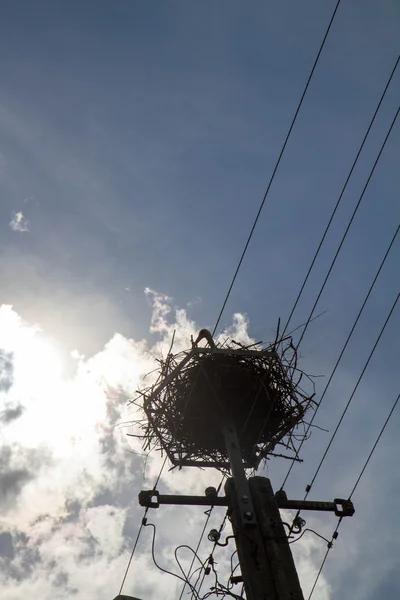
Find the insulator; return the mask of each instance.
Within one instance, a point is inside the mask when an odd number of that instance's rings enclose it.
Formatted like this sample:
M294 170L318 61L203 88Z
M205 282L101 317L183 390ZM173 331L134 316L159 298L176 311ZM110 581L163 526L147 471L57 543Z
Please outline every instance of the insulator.
M207 487L205 491L205 496L208 497L213 497L217 496L217 491L215 487L210 487L212 486L208 487Z
M213 529L209 532L208 536L208 540L214 543L217 543L219 540L221 536L221 535L218 530L214 529Z
M277 502L282 501L287 501L287 495L285 491L283 490L278 490L275 494L275 498Z
M299 516L297 516L293 521L293 525L299 528L300 530L300 532L305 525L306 523L306 521Z

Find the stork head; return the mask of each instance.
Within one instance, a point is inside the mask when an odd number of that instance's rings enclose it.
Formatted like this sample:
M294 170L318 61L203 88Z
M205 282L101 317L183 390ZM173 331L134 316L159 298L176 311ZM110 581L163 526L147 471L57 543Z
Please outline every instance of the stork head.
M215 343L214 342L211 334L210 331L204 328L205 329L201 329L197 338L194 343L196 346L202 339L206 339L210 347L214 348L215 347Z

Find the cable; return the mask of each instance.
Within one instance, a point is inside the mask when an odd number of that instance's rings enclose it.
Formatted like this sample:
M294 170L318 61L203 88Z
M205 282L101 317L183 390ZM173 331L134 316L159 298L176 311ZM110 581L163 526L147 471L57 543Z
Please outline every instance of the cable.
M382 427L372 448L367 458L355 483L350 494L349 499L351 499L355 491L358 486L361 479L380 440L393 413L397 406L400 399L400 393L396 399Z
M400 110L400 105L397 110L374 163L371 169L368 177L353 213L343 235L335 255L317 297L306 323L296 347L296 353L303 339L308 326L313 318L313 314L321 296L341 249L348 232L360 205L379 160L385 146L399 114ZM367 298L362 306L361 310L352 329L332 374L324 391L324 395L328 387L345 350L367 300L372 289L368 293ZM394 237L383 260L383 263L378 272L371 287L373 287L377 278L397 235L398 231L396 230ZM301 443L296 453L287 475L282 486L284 485L293 467L294 462L298 459L298 453L304 442L305 437ZM305 436L307 435L317 412L319 406L317 406L310 424L306 430ZM260 438L266 426L265 422L260 433ZM287 369L288 372L291 362Z
M378 435L366 460L354 485L350 494L349 499L351 499L355 491L359 484L361 479L364 474L367 467L370 461L392 415L398 404L400 399L400 393L399 393L389 412L387 417ZM338 523L336 527L330 543L329 544L321 565L308 598L310 600L312 596L327 559L329 552L331 549L333 544L333 540L336 539L339 527L342 519L339 519Z
M378 104L349 173L335 207L314 257L309 270L307 274L289 317L282 335L285 333L290 321L307 281L336 212L346 189L349 181L381 105L398 64L400 57L398 58ZM280 154L262 202L238 265L213 331L213 336L218 326L241 265L260 215L277 169L293 127L317 62L339 4L338 1L333 15L307 84L306 88L304 92ZM366 190L375 168L385 145L398 114L398 111L386 137L371 172L355 210L346 231L319 295L317 301L321 295L339 252ZM312 313L308 319L299 342L303 339L306 330L316 306L316 303L312 309ZM207 520L200 539L200 544L208 521ZM360 313L354 326L357 324ZM372 290L372 288L368 295L367 300ZM312 426L310 422L308 429ZM364 303L361 312L366 304ZM182 599L183 589L180 598ZM292 467L295 461L293 459ZM354 329L353 327L350 338ZM346 343L346 347L350 337Z
M290 544L292 544L300 540L306 532L310 532L314 534L325 541L329 544L330 542L325 537L318 533L314 530L309 528L307 528L302 531L302 532L297 538L288 542Z
M342 413L338 423L333 433L320 461L310 484L307 486L304 500L306 500L325 459L329 451L344 418L355 394L378 344L393 313L400 297L400 293L399 292L396 298L382 327L370 353L366 361L359 377L347 403ZM294 519L294 522L300 514L302 510L298 510Z
M138 531L131 554L123 577L119 592L119 595L121 595L123 587L125 583L127 575L135 553L148 511L150 507L146 507L142 519L141 524ZM153 491L155 490L161 477L163 471L167 460L167 455L165 457L153 487ZM167 357L171 353L173 346L175 338L176 331L174 330L171 341Z
M128 572L135 553L138 542L144 525L143 526L143 521L146 517L149 509L146 506L142 520L141 524L138 531L132 551L123 577L119 592L119 595L121 595L123 587L125 583Z
M392 121L384 140L369 174L366 182L351 217L329 268L326 276L315 301L299 340L297 344L295 356L307 330L308 326L312 319L314 311L318 303L339 254L346 238L349 230L357 212L374 172L394 126L400 111L400 106L399 106ZM288 372L291 362L287 368ZM262 430L260 435L262 435L263 430ZM295 459L298 458L296 454Z
M204 524L198 543L196 547L195 554L190 565L188 575L189 580L192 575L192 569L194 565L195 556L198 554L200 546L204 537L205 532L207 528L214 506L211 506L209 510L206 513L207 517ZM217 489L217 495L222 487L222 485L225 478L225 474L222 478L220 483ZM182 589L179 598L181 600L186 586L186 583ZM194 587L196 588L198 579Z
M254 232L268 195L276 173L284 153L298 115L312 78L330 30L341 1L342 0L337 0L334 10L331 17L323 39L314 62L291 123L272 173L261 203L257 213L241 256L219 314L212 335L214 336L220 321L236 279Z
M157 562L155 556L155 543L156 527L154 524L145 522L145 521L141 523L146 527L153 527L152 550L152 558L155 565L159 570L174 577L183 581L189 585L193 592L196 596L198 598L196 591L190 583L187 578L183 578L179 575L168 570L160 566Z
M354 388L346 405L324 453L314 475L310 485L308 487L306 498L319 472L324 461L335 438L341 424L345 416L355 394L367 368L389 321L395 309L400 297L400 293L398 293L395 300L383 325L363 368Z
M136 550L137 546L146 518L148 511L148 507L146 507L138 532L128 563L127 567L124 574L120 589L119 594L121 594L134 555ZM166 455L157 478L153 487L153 491L155 490L161 477L163 471L169 455ZM193 383L181 416L182 420L193 391L198 375ZM176 331L174 330L167 357L171 354L175 338ZM193 558L192 567L194 560Z
M399 224L390 242L382 260L371 284L366 295L346 340L323 391L319 402L307 427L305 434L307 436L328 389L337 369L339 364L348 345L355 329L362 314L366 304L373 290L377 280L385 264L389 254L400 230L400 226ZM304 440L302 440L296 452L296 454L288 470L280 489L283 489L289 477L304 442Z
M194 554L194 558L197 558L201 565L200 569L201 568L205 568L203 563L194 549L189 546L185 544L182 544L175 548L174 554L175 558L176 561L185 579L189 580L189 575L186 575L182 567L177 555L179 549L184 548L188 549ZM185 582L184 587L187 586Z
M233 559L236 554L237 556L237 550L235 550L231 555L230 562L231 568L231 572L230 579L234 574L234 573L239 566L240 566L240 562L237 563L235 567L233 567Z
M320 289L304 328L297 344L297 349L298 349L303 339L315 309L319 301L336 261L357 212L371 179L377 165L390 135L395 124L400 111L400 106L399 106L392 121L388 131L382 144L376 159L373 165L363 189L349 222L343 235L339 245L323 283Z
M127 575L135 553L139 540L144 524L149 508L150 507L146 507L142 519L141 524L138 531L134 544L127 566L123 577L119 592L119 596L122 594L122 590L126 580ZM167 455L163 462L160 470L153 487L153 491L155 490L161 477L163 471L167 460Z
M213 556L217 545L215 542L211 552L211 553L208 560L209 560L209 564L213 565L214 561ZM225 526L226 521L228 514L228 509L226 512L223 520L218 531L221 533ZM204 571L203 576L203 577L200 583L200 585L198 589L198 594L200 594L201 588L204 582L205 577L205 573ZM196 584L197 586L197 581Z
M290 313L282 333L282 338L284 336L297 306L304 289L315 263L337 210L343 197L345 191L364 146L374 122L385 96L400 60L400 55L399 55L392 70L378 103L362 141L351 167L341 191L338 199L329 220L318 246L311 263Z
M329 553L332 547L332 545L328 545L326 552L319 570L318 572L312 588L308 597L308 600L310 600L312 596L321 574L326 561ZM337 532L337 528L335 531Z
M211 510L209 510L205 521L203 529L201 533L199 541L194 552L195 554L190 565L187 577L188 581L192 575L192 571L194 564L195 559L199 550L201 544L211 515ZM181 591L179 598L179 600L181 600L183 596L185 588L186 588L186 581ZM196 588L197 582L196 580L196 583L194 587ZM204 569L204 563L202 563Z

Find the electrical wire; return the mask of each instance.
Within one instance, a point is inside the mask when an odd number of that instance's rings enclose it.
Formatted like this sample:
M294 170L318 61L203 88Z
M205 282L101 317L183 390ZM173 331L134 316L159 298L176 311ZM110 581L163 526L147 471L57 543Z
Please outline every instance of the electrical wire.
M400 225L398 225L384 255L376 273L365 297L362 304L341 351L322 393L320 400L312 416L305 432L306 437L315 419L317 413L323 401L327 391L335 374L346 349L352 337L353 333L364 310L366 304L374 288L376 283L389 255L400 230ZM300 443L298 448L282 484L280 489L283 489L290 475L294 465L304 443L304 439Z
M126 579L128 573L140 538L141 533L143 529L145 520L149 509L149 507L146 507L143 516L134 544L127 566L123 577L119 592L121 596L123 587L125 583ZM155 490L161 477L163 471L167 460L167 455L163 462L160 470L153 487L153 491Z
M224 310L250 242L265 202L290 135L313 74L321 53L340 2L337 3L321 46L311 72L296 112L270 180L252 228L226 296L215 326L212 335L214 335L218 326ZM289 323L314 264L332 221L337 210L346 188L373 124L387 90L389 86L395 70L400 59L399 57L388 81L368 128L345 183L325 232L316 253L311 266L305 280L285 327L284 334L289 324ZM209 519L209 514L202 532L198 546L200 545ZM312 318L312 314L306 323L305 328L307 327ZM181 600L184 589L183 589L180 596ZM356 209L357 210L361 200L360 200ZM303 338L305 332L303 330Z
M388 423L391 417L399 402L400 398L400 393L396 399L382 427L372 448L366 460L356 481L354 485L350 494L349 499L351 499L354 494L365 471L385 430Z
M309 325L313 317L314 312L329 278L350 228L353 221L357 213L365 193L371 180L373 174L395 124L400 111L400 106L399 106L389 128L372 167L357 203L340 242L335 254L313 306L306 323L299 340L295 349L295 355L296 355ZM260 436L261 436L264 430L265 423L261 431ZM287 371L289 370L291 363L288 364ZM298 457L296 453L294 459L295 461ZM308 428L306 436L309 430Z
M213 566L214 562L213 558L215 550L217 546L217 543L214 543L211 553L208 559L209 563ZM219 528L219 532L220 534L223 530L225 526L226 520L228 516L228 509L225 514L224 518ZM198 593L199 595L206 575L206 573L204 570L203 576L198 589Z
M297 352L309 325L313 319L313 315L334 266L353 221L358 211L364 196L383 151L395 124L400 111L400 105L396 112L381 146L377 156L370 171L360 196L345 230L335 254L318 294L302 332L296 347L296 354ZM259 436L261 437L266 425L266 424L265 422ZM297 452L293 461L294 462L298 457ZM307 436L310 426L306 432ZM293 467L293 462L290 469L290 471ZM290 368L290 363L286 370ZM254 402L257 400L257 396Z
M337 3L326 33L305 88L287 136L272 175L243 252L216 323L213 333L214 335L221 318L241 265L266 200L267 196L293 127L316 66L324 44L340 2L340 0ZM313 314L342 246L371 178L385 146L388 138L396 121L400 108L397 111L370 173L361 195L336 253L327 275L324 281L298 343L299 346L304 336ZM365 137L358 152L336 206L329 222L305 280L285 327L285 332L295 309L328 230L335 213L341 200L355 166L385 94L389 85L395 69L399 61L399 57L376 110ZM311 484L313 484L334 438L350 403L357 387L372 355L371 354L353 393L349 401L327 448ZM124 575L119 593L121 594L140 536L143 526L143 519ZM210 511L202 532L196 553L200 545L210 517ZM166 457L162 466L154 488L155 489L160 478L167 459ZM181 600L186 584L193 588L187 579L183 580L185 584L180 596ZM144 514L145 519L148 509L147 507ZM194 558L190 569L191 570L194 562ZM290 471L294 463L294 460L290 469ZM181 579L178 575L174 575ZM376 346L374 346L373 353Z
M240 562L237 563L235 567L233 567L233 559L236 554L237 556L237 550L235 550L231 555L230 561L231 569L231 578L234 574L234 573L239 566L240 566Z
M328 547L324 556L322 563L318 572L315 580L307 600L311 600L314 591L327 559L329 553L332 547L332 545L328 545ZM335 531L337 532L337 528Z
M194 594L198 599L198 595L195 590L186 577L184 578L160 566L157 562L155 556L155 546L156 526L151 523L144 522L142 522L144 527L153 527L152 548L152 558L155 565L159 570L176 578L188 584Z
M141 532L142 532L149 508L150 507L146 507L144 512L138 532L136 537L130 557L123 577L119 592L119 595L121 595L123 587L125 583L126 579L128 573L140 538ZM167 455L165 457L159 472L153 487L153 491L155 491L164 469L167 461ZM171 353L173 346L175 338L176 331L174 330L171 341L167 357Z
M306 275L300 289L290 313L282 333L282 338L284 336L301 297L310 275L330 227L336 213L340 204L354 170L365 144L380 108L398 65L400 60L400 55L399 55L391 72L387 82L376 107L360 146L357 152L336 203L327 225L318 246Z
M123 577L120 589L119 594L121 594L131 564L133 559L146 518L149 509L150 508L146 507L138 532L128 563L128 564ZM163 462L159 473L153 487L153 492L156 488L160 479L168 458L168 455L166 455ZM197 380L197 376L193 383L185 405L183 413L180 419L182 419ZM174 329L171 342L167 356L171 354L175 338L176 331ZM194 560L193 558L192 565L193 567Z
M399 393L389 412L385 421L379 432L379 433L365 462L356 480L349 497L350 500L355 492L360 482L382 436L400 400L400 393ZM342 520L342 518L340 518L331 539L319 570L308 598L310 600L312 596L327 559L329 553L332 547L334 538L335 540Z
M366 361L359 377L355 385L348 401L343 411L336 427L325 450L309 487L311 489L334 440L343 420L352 401L360 383L372 358L389 321L396 307L400 297L400 293L398 293L375 342Z
M211 506L209 510L205 512L207 516L196 548L195 553L197 555L199 551L200 546L203 540L205 532L207 528L214 506ZM189 568L188 579L193 575L192 570L194 565L195 555ZM225 474L221 480L219 485L217 489L217 495L222 487L223 482L225 478ZM186 585L186 583L182 589L178 600L182 600L183 595ZM197 580L195 586L195 588L197 584Z
M318 303L338 257L351 226L360 206L371 179L384 149L395 124L400 111L400 106L399 106L388 130L377 156L371 169L361 194L344 233L338 247L334 257L329 268L326 276L320 289L304 328L297 344L297 349L298 349L303 339Z
M306 489L307 490L303 500L306 500L325 460L343 420L351 403L368 366L372 358L389 321L395 309L400 297L400 293L399 292L392 306L376 340L366 361L359 377L355 385L348 401L343 411L336 427L324 452L315 472L311 482ZM294 519L294 522L300 514L302 510L298 510Z
M119 595L121 595L123 587L125 583L126 579L128 573L137 547L142 530L144 526L143 521L146 517L149 509L146 507L136 538L134 544L128 563L123 577L119 592Z
M195 559L199 550L201 544L210 519L211 514L211 510L209 510L202 530L198 543L196 547L195 554L190 565L187 578L190 579L193 574L192 571L194 564ZM185 582L181 591L179 598L179 600L181 600L183 596L186 587L186 583ZM204 563L202 563L204 570ZM196 582L196 583L194 587L196 587L197 581Z
M341 0L337 0L336 4L314 62L293 118L276 162L261 203L257 213L236 269L216 322L212 335L214 336L219 324L237 277L239 271L256 227L267 198L278 168L284 153L305 97L321 54L335 17L340 4Z
M200 562L201 566L200 568L205 568L204 564L199 557L195 550L189 546L185 544L182 544L175 548L174 554L175 558L176 561L183 575L186 580L189 580L189 575L186 575L186 574L183 569L177 555L179 549L184 548L188 549L194 554L194 558L198 560ZM184 585L186 586L186 582Z
M306 532L310 532L314 534L325 541L329 544L329 541L323 536L314 530L309 528L307 528L302 531L302 532L297 538L292 540L287 543L292 544L300 540Z

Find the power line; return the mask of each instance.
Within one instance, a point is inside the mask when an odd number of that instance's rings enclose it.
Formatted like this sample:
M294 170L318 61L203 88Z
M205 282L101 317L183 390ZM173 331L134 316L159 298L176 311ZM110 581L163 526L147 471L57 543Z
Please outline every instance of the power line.
M373 165L371 169L363 189L346 228L330 266L326 276L318 294L296 347L292 358L287 367L286 373L288 372L292 364L293 359L297 356L298 349L303 339L308 326L313 319L313 314L334 266L353 221L357 213L376 167L382 154L400 111L400 106L399 106L389 128ZM261 437L266 425L266 422L262 427L259 438Z
M127 566L123 577L119 592L119 595L121 595L123 587L125 583L126 579L128 573L140 538L145 522L149 508L150 507L146 507L140 525L134 544ZM168 457L165 457L155 483L153 487L153 491L155 490L161 477L164 468Z
M361 316L364 310L366 304L375 286L377 280L385 264L389 254L400 230L400 226L399 224L392 238L371 284L362 304L341 351L323 391L319 402L308 425L305 434L305 438L300 443L293 460L289 468L285 478L281 486L281 490L285 486L303 445L304 441L315 419L317 413L322 403L328 389L351 338Z
M391 408L385 421L378 435L366 460L354 485L350 494L349 499L353 496L368 465L383 434L389 422L391 417L399 402L400 398L400 392ZM342 519L340 518L333 534L331 541L328 545L327 549L308 598L310 600L312 596L327 559L329 553L331 549L333 544L333 540L336 539L339 527L341 523Z
M389 321L396 307L400 297L400 293L398 293L392 306L369 355L366 361L359 377L347 403L344 409L337 425L333 433L319 464L309 487L310 489L313 484L329 451L330 448L351 403L368 366L372 358Z
M216 322L212 335L214 336L220 321L236 279L254 232L268 195L276 173L284 153L295 123L302 105L321 54L336 14L340 4L341 0L338 0L334 9L324 36L302 94L280 152L262 200L251 229L243 251L233 277Z
M121 594L131 564L139 541L140 536L144 526L146 525L146 518L148 511L148 507L146 507L141 522L128 563L122 581L120 589L119 594ZM160 479L168 458L166 454L160 470L153 487L153 492L156 488ZM181 416L181 420L182 420L191 396L198 377L198 373L193 383ZM174 330L172 337L171 342L167 356L171 354L174 343L176 331Z
M152 548L152 557L154 565L161 571L174 577L188 584L197 598L198 598L198 595L186 576L182 577L160 566L157 562L155 556L155 545L156 527L153 523L148 523L144 519L143 525L146 527L153 527Z
M327 559L329 553L332 547L332 540L330 544L329 544L323 559L322 563L318 572L312 588L308 597L308 600L311 600L314 591ZM334 533L337 533L337 527ZM332 538L333 540L333 535Z
M339 429L361 381L384 332L389 321L395 309L400 297L400 293L398 293L394 302L388 314L376 340L366 361L359 377L355 385L348 401L343 411L336 427L324 452L315 472L310 484L307 486L304 500L306 500L313 485L317 477ZM299 509L296 514L295 519L299 516L301 511Z
M349 230L356 215L374 172L394 126L400 111L400 105L397 110L382 144L375 161L371 169L361 194L354 210L344 233L340 242L337 250L329 268L326 276L320 289L304 328L296 347L298 348L303 339L313 315L316 307L319 301L340 252Z
M134 544L128 563L123 577L119 592L119 595L121 595L123 587L125 583L126 579L128 573L137 547L142 530L144 526L143 523L146 518L148 511L148 507L146 507L136 538Z
M213 557L215 550L217 546L217 542L215 542L212 549L211 553L208 559L209 563L209 564L213 565ZM221 533L225 526L226 521L228 514L228 510L225 514L224 518L219 528L218 532ZM199 586L198 591L197 593L200 594L201 588L204 582L205 577L206 575L206 571L204 570L202 579Z
M192 575L192 571L194 564L195 558L199 551L200 546L204 537L205 532L207 528L214 506L210 506L212 507L206 511L206 518L198 543L196 547L195 554L190 565L188 575L188 581ZM225 478L225 474L222 478L220 483L217 489L217 495L222 487L223 482ZM179 597L179 600L181 600L186 586L186 584L184 584ZM196 588L197 582L194 587Z
M381 438L392 415L397 406L400 399L400 393L396 399L382 427L372 448L367 458L355 483L350 494L349 499L351 499L355 492L364 473Z
M197 545L195 551L192 561L189 568L187 579L189 581L192 574L192 571L196 557L197 557L200 546L204 537L205 532L207 528L210 518L213 507L207 511L207 516ZM183 596L187 583L185 582L180 593L179 600L181 600ZM196 586L195 583L194 590Z
M178 552L181 548L185 548L190 550L193 554L195 559L199 561L201 565L200 569L204 568L204 564L199 557L196 551L192 548L189 546L185 544L181 544L174 550L175 559L184 577L187 581L184 585L186 586L186 584L189 580L189 575L186 575L182 566L178 558Z
M400 55L399 55L392 70L378 103L356 155L345 181L335 206L329 220L318 246L311 263L292 308L282 333L282 337L284 336L294 313L315 263L330 227L344 194L348 184L365 144L385 96L400 60Z
M206 519L198 542L196 548L195 553L196 553L192 560L191 564L189 568L188 577L188 581L192 575L192 571L194 564L195 558L199 551L200 546L203 540L205 532L207 528L214 506L210 506L212 507L206 511ZM179 597L179 600L181 600L186 586L186 584L184 584ZM219 486L217 490L217 494L220 489L223 481L225 477L223 477ZM196 583L194 587L198 584Z

